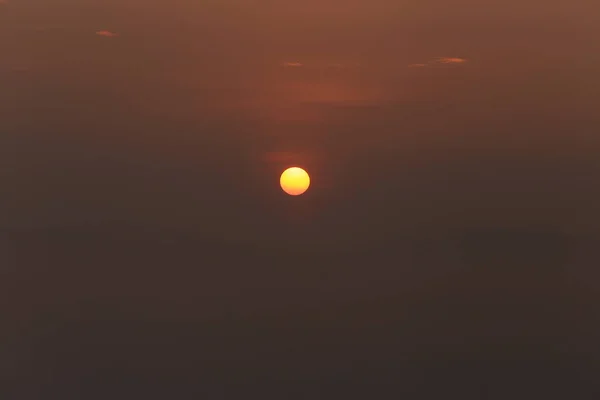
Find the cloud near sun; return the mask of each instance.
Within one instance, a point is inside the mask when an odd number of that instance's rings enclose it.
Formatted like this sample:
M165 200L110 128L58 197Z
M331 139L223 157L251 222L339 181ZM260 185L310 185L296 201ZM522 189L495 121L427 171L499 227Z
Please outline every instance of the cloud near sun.
M98 36L112 38L117 37L120 35L117 33L106 30L99 30L101 31L97 31L96 34Z

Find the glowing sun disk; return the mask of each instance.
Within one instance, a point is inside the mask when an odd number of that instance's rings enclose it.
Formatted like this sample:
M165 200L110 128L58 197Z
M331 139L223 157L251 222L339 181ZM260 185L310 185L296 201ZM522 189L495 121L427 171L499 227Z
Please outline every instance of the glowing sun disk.
M303 194L307 190L310 185L310 178L307 172L301 168L297 167L292 167L285 170L282 174L280 178L280 184L283 191L290 195L296 196Z

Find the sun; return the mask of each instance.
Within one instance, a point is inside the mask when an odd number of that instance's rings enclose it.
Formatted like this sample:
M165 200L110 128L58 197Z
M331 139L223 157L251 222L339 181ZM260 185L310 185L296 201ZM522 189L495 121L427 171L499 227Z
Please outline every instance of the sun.
M280 184L283 191L290 195L295 196L303 194L309 188L310 184L310 178L307 172L301 168L297 167L292 167L285 170L282 174L280 178Z

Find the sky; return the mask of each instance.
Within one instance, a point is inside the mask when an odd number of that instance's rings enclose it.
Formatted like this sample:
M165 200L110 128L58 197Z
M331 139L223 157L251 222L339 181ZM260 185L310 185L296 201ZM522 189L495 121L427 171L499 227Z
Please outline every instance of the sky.
M540 9L535 2L457 2L450 6L430 1L417 4L394 2L301 2L162 2L20 1L3 3L2 23L3 119L3 140L9 153L8 181L19 190L8 190L7 205L15 210L4 217L8 226L52 225L100 223L110 218L127 222L198 226L200 221L211 230L224 230L224 235L251 235L242 226L278 224L282 214L296 212L277 193L277 176L288 163L306 166L313 177L314 189L299 207L311 208L334 226L350 220L357 226L371 219L397 217L416 228L431 229L431 218L442 224L456 224L455 216L474 224L496 224L508 219L564 225L570 230L592 229L591 222L599 222L594 195L597 145L598 61L594 3L551 2ZM383 200L403 203L391 215L387 208L375 206ZM364 219L357 210L370 210ZM242 196L247 207L238 207Z
M359 380L357 394L392 385L397 370L417 397L437 393L431 384L415 385L425 375L439 378L455 392L455 372L479 373L473 399L494 394L498 372L515 371L509 359L492 365L505 342L489 339L507 326L511 337L540 337L560 350L537 349L543 339L508 340L516 360L543 371L542 360L556 360L552 374L573 361L565 386L586 381L593 343L597 248L600 237L600 40L600 6L596 1L356 0L269 1L265 0L0 0L0 183L0 230L5 258L1 288L8 296L4 326L9 327L2 365L14 398L64 399L76 392L93 399L120 392L150 396L153 379L170 397L180 387L179 399L203 392L217 398L248 396L270 388L281 397L348 397L353 391L345 380ZM288 197L279 188L279 175L288 166L301 166L311 174L311 187L303 196ZM565 317L544 316L528 325L528 317L512 312L522 308L541 316L546 306ZM218 367L202 369L204 344L214 340L211 356ZM202 370L220 384L194 384L192 376ZM521 375L513 381L560 394ZM249 340L247 346L222 332L234 330ZM469 316L480 312L489 316L475 328ZM517 295L513 303L504 303L503 290ZM455 329L445 323L444 314L457 318ZM303 387L287 396L277 388ZM73 355L62 363L56 348ZM76 378L73 365L87 365ZM143 363L157 364L146 374ZM94 382L94 367L104 370ZM172 378L166 364L178 371Z

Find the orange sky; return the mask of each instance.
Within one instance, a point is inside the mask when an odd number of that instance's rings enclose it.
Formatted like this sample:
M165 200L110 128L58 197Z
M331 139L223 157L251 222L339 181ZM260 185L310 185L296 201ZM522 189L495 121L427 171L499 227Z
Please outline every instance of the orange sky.
M18 224L104 219L108 213L116 218L148 218L175 224L211 218L226 231L242 229L237 221L250 221L272 205L269 173L277 177L284 163L266 162L272 154L295 154L297 162L315 168L315 194L323 181L323 215L341 198L356 194L355 207L369 209L379 200L365 193L395 196L418 210L397 216L407 224L428 225L432 215L447 224L455 223L452 210L467 203L472 223L498 223L506 219L488 211L497 207L498 193L524 192L523 196L507 195L505 202L516 210L513 218L564 224L583 230L584 218L567 211L574 203L594 214L596 201L589 178L573 179L583 171L597 168L598 87L600 16L598 2L433 0L419 2L314 0L300 2L223 0L205 1L178 1L9 0L0 5L0 104L5 113L0 126L13 165L5 177L11 190L5 200L15 211L2 217L6 223ZM231 207L247 185L257 187L248 201L249 214ZM543 168L555 169L565 187L558 196L555 183L543 181ZM442 169L455 189L437 203L443 186ZM82 183L73 171L88 168L95 183ZM474 171L479 167L499 176L494 185ZM386 187L387 177L370 177L366 170L398 177L394 184ZM136 170L134 182L120 172L126 165ZM512 176L510 158L524 172ZM540 190L530 190L529 179L539 182ZM181 213L155 211L175 206ZM176 176L181 172L202 186ZM200 198L207 202L206 209L196 207ZM278 216L263 217L277 226ZM376 188L367 189L369 182L379 182ZM166 176L156 172L163 163ZM178 199L174 193L190 193ZM236 176L236 167L246 172Z

